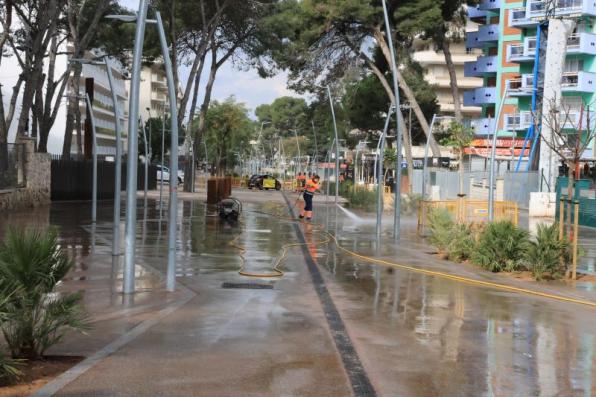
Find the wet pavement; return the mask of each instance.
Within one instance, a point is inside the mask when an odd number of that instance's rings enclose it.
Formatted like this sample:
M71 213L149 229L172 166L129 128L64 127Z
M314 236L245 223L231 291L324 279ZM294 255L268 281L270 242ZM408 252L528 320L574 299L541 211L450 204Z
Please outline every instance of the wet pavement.
M167 254L167 215L149 198L146 212L139 199L137 238L137 295L126 299L121 292L121 264L111 261L111 203L100 202L97 227L90 226L88 203L57 203L31 212L0 215L1 224L59 225L61 242L77 260L77 268L63 288L86 291L85 302L96 326L89 336L71 336L54 353L90 354L151 318L151 326L61 388L57 395L74 395L341 396L352 395L351 377L327 310L313 282L300 246L290 248L283 264L284 276L279 279L247 279L236 273L242 263L237 246L245 248L246 269L256 272L269 272L286 244L299 243L293 223L286 219L287 207L280 193L242 192L236 194L246 204L239 225L221 224L213 210L200 200L181 200L177 248L179 290L174 294L166 294L163 283ZM595 308L464 283L405 270L373 265L338 250L333 244L318 244L326 238L315 225L301 225L309 256L314 259L363 369L379 396L590 396L596 394L595 337ZM499 277L463 265L454 270L426 253L432 251L415 237L415 219L405 217L401 245L391 243L392 216L384 216L384 240L378 245L374 238L374 223L366 219L356 222L332 205L317 204L315 222L326 225L343 247L365 254L416 266L494 281ZM596 301L591 282L576 289L560 284L539 285L532 288ZM223 289L223 282L272 284L272 289ZM160 318L154 313L177 302L176 310Z

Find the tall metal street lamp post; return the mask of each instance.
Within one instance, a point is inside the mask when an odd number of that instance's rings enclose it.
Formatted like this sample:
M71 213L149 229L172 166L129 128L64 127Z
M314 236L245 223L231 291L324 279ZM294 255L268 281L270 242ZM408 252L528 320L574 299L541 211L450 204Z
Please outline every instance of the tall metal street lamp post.
M314 167L313 167L312 171L315 172L314 166L315 167L316 167L318 158L318 149L317 136L314 123L314 120L311 120L311 122L313 134L315 146L315 151L312 162Z
M175 275L176 267L176 247L177 219L177 191L178 169L178 126L176 122L171 122L171 143L170 170L170 191L169 214L168 241L168 252L167 281L166 286L168 291L174 291L176 283ZM160 12L156 12L156 18L160 41L165 67L168 85L168 89L171 120L177 120L177 102L176 89L173 76L173 68L169 54L169 50Z
M422 197L424 200L426 196L427 172L428 155L430 143L430 137L432 137L434 126L437 121L443 119L454 119L454 116L439 116L436 114L434 114L431 122L429 132L429 136L426 141L425 146L423 165L422 185L421 189Z
M152 145L151 147L152 139L152 125L151 121L152 117L151 110L148 106L146 109L148 113L148 118L147 122L148 130L148 141L146 140L147 144L146 149L146 153L145 158L146 156L145 167L145 186L147 191L148 181L148 169L152 156Z
M93 138L93 148L92 152L93 164L93 169L92 173L93 175L92 198L92 223L95 224L97 219L97 154L97 140L96 123L91 101L89 95L85 93L85 99L91 118L91 123Z
M148 0L140 0L137 15L108 15L109 18L117 19L127 22L136 22L135 40L134 44L130 90L129 108L128 161L127 184L126 242L123 291L126 295L135 292L135 277L134 273L135 263L136 235L136 208L137 202L136 195L137 173L139 100L142 51L146 22L157 23L161 48L166 71L171 119L177 120L176 88L174 84L171 60L161 17L159 12L156 12L156 21L147 21ZM166 285L168 291L175 291L175 269L176 265L175 248L175 242L177 230L177 195L178 161L178 128L177 123L171 122L170 182L168 245L168 259Z
M111 68L107 56L103 56L103 61L80 59L70 59L69 62L101 66L105 66L107 73L108 81L111 93L112 104L114 109L116 145L115 162L115 175L114 202L112 240L112 256L120 256L120 225L121 203L121 180L122 158L122 143L119 108L115 88L115 82Z
M335 204L338 205L339 183L339 142L338 135L337 126L334 108L332 95L331 94L330 86L326 86L331 109L334 129L335 154Z
M163 200L163 182L164 168L165 146L165 134L166 130L165 126L166 120L166 112L164 107L162 118L162 123L161 146L161 160L160 164L161 168L160 177L160 192L159 197L160 217L161 219L161 215L163 204L162 206Z
M490 158L489 184L488 205L488 217L491 222L494 220L494 204L495 174L495 164L496 150L498 130L498 125L505 101L508 95L509 87L507 83L501 100L495 120L493 130L492 142Z
M398 71L390 24L387 8L386 1L382 0L387 39L387 43L389 47L391 55L391 66L392 70L393 84L396 113L396 128L397 134L396 146L397 150L396 163L396 181L394 207L394 237L397 241L400 237L401 205L401 181L402 145L403 139L401 130L399 127L399 118L396 112L400 111L400 100L398 84Z
M299 141L296 128L294 128L294 132L293 130L295 136L298 154L298 162L297 171L300 172L301 172L301 154Z
M387 115L383 131L379 141L379 148L378 159L376 165L377 187L377 191L376 193L377 197L376 220L376 235L379 239L381 235L382 224L383 200L382 201L383 193L383 171L384 155L385 143L392 114L395 110L393 105L390 105ZM398 168L397 172L400 172Z
M125 258L123 274L123 294L135 293L135 267L136 235L136 213L137 199L136 195L137 187L138 131L140 79L142 54L148 4L148 0L140 0L137 15L110 15L109 18L117 19L128 22L136 21L136 26L132 66L132 73L130 86L129 111L127 174L127 182L125 238Z

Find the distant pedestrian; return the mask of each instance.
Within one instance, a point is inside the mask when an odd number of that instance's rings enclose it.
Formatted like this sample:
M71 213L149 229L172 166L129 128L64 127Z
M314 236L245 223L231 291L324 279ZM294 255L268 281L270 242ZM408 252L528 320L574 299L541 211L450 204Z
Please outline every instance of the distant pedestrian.
M303 192L303 196L305 203L304 209L301 212L299 218L302 219L306 217L306 220L311 220L313 215L313 200L315 193L320 192L320 188L319 183L320 178L318 175L314 175L312 178L305 182L305 186Z

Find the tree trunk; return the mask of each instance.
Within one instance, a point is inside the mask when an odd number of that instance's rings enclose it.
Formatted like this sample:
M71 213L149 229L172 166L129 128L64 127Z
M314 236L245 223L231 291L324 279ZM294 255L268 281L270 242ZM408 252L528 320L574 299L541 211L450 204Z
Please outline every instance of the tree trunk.
M206 114L208 110L211 98L213 88L217 72L219 68L231 54L229 51L220 61L217 61L217 48L211 48L211 64L209 76L205 90L205 94L199 115L199 120L193 144L193 152L198 154L205 127ZM189 192L191 187L190 182L190 177L186 178L186 170L185 173L185 179L184 190ZM189 165L187 162L187 169L189 169ZM195 160L196 162L196 155Z
M567 205L567 227L568 231L567 235L571 236L573 232L573 221L572 223L573 206L572 202L574 199L574 184L575 182L574 173L576 166L576 161L569 161L568 175L567 198L568 198Z
M405 127L405 122L401 110L397 110L398 123L403 139L402 141L404 149L407 165L407 171L409 180L408 193L412 193L413 164L412 147L409 135ZM386 78L374 63L368 60L369 66L381 83L390 99L391 103L395 106L395 97L390 85ZM401 172L401 170L396 170L396 172ZM397 153L398 157L399 153Z
M463 121L463 115L462 115L460 98L456 72L452 57L450 50L450 44L448 38L443 41L442 49L445 59L447 68L449 73L450 81L450 87L454 105L454 113L456 121L460 123Z
M410 137L408 131L405 127L405 121L402 112L398 111L397 113L399 118L399 124L403 138L403 143L406 160L407 167L408 183L408 190L404 193L410 194L412 193L413 171L413 164L412 147ZM401 173L401 170L396 171Z
M461 197L465 196L464 177L464 148L459 147L458 152L459 150L458 156L459 162L458 166L459 176L459 196ZM493 188L493 186L489 186L489 190Z
M2 88L0 85L0 172L6 171L8 168L8 151L7 138L8 132L6 128L5 119L2 90Z
M429 142L434 157L440 157L440 149L434 138L430 133L430 127L416 99L414 94L400 72L398 74L398 85L402 90L414 112L419 123ZM373 34L388 64L392 64L390 50L380 27L375 27Z
M66 122L62 152L62 156L66 157L70 155L72 147L72 139L73 133L76 123L77 108L79 107L78 100L74 97L78 95L80 87L80 79L82 72L82 66L78 64L73 67L74 74L69 80L69 94L72 96L68 98L68 108L66 116ZM77 133L80 129L80 125L77 131Z

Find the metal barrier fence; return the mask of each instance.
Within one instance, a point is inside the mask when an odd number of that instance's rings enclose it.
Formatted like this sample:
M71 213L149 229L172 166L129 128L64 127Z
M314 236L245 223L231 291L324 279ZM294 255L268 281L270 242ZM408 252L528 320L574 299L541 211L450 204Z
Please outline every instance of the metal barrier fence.
M25 187L26 183L25 161L26 159L26 148L24 144L0 144L0 190L5 189L11 189Z
M488 222L488 202L484 200L474 200L458 199L456 200L426 201L421 201L418 210L418 220L417 231L419 235L423 235L428 224L428 216L431 211L435 209L441 208L445 209L453 216L456 221L469 224L478 223L484 223ZM517 226L519 219L519 212L517 203L509 201L495 201L494 216L495 221L510 221Z
M575 181L575 186L574 199L579 202L579 224L583 226L596 227L596 186L593 185L591 181L582 179ZM557 181L557 204L561 198L567 199L567 189L568 177L559 177ZM557 220L560 216L559 204L557 205ZM565 206L563 211L567 212L567 206ZM566 216L570 216L569 214L565 214ZM573 218L573 213L571 215Z
M87 200L91 199L92 193L92 178L93 162L90 160L63 158L56 156L51 163L51 200ZM107 161L101 160L98 163L98 199L113 199L114 195L115 179L115 163ZM152 190L157 188L157 169L155 165L149 165L148 190ZM139 163L137 178L137 190L144 190L144 173L145 169L144 164ZM126 190L126 174L127 164L123 161L122 168L121 186L122 190Z

